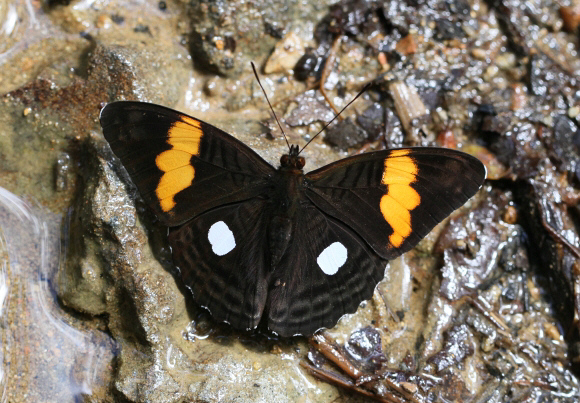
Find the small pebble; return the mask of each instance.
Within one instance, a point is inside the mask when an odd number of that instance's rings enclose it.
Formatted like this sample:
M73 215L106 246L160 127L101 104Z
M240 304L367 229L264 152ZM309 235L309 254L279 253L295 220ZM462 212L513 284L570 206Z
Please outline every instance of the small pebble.
M266 74L277 73L281 73L293 69L304 54L305 45L303 41L296 33L291 31L284 36L276 45L274 50L268 59L264 67L264 71Z
M215 96L219 94L221 90L221 83L218 75L207 80L204 86L204 92L209 96Z
M483 74L483 79L487 82L491 81L497 74L499 70L497 66L496 65L492 65L488 67L487 68Z
M517 209L513 206L508 206L504 213L503 217L503 221L509 224L515 224L517 221L518 216L517 211Z
M282 352L281 348L277 345L273 345L271 349L271 353L276 354L281 354Z
M512 316L510 321L511 325L515 326L519 326L523 323L524 319L524 317L521 313L517 313Z
M495 60L496 65L500 68L506 70L513 69L516 65L516 58L514 54L510 52L499 54Z
M580 107L576 106L574 106L568 109L568 116L572 119L576 118L580 113Z
M480 347L481 347L482 351L487 352L491 352L495 347L495 343L493 338L491 337L486 337L486 338L482 340Z
M473 57L479 60L485 60L487 57L487 53L485 50L478 48L474 48L471 52Z
M107 15L102 14L97 17L96 26L98 28L103 28L107 29L111 27L113 23L113 20Z
M260 370L262 367L261 363L257 361L256 360L253 364L253 369L256 371Z
M511 104L511 110L516 111L521 109L525 107L527 100L526 87L521 83L512 83Z
M557 327L552 323L548 322L544 322L543 325L545 331L547 336L554 340L559 340L561 339L561 335Z
M383 52L379 52L378 57L378 61L381 66L382 71L386 72L386 71L390 70L390 65L388 62L386 54Z
M449 129L444 129L437 134L437 141L440 146L447 148L456 149L457 147L457 143L453 130Z
M23 116L28 116L31 112L32 109L30 107L26 107L23 111Z
M400 53L404 55L408 55L413 54L417 52L417 44L415 39L413 35L412 34L408 34L408 35L401 39L396 45L396 50Z
M225 48L225 44L224 40L219 37L214 37L213 40L215 45L217 49L221 51L222 50Z
M414 384L409 382L401 382L400 385L404 390L412 394L418 393L417 392L418 390L417 385Z

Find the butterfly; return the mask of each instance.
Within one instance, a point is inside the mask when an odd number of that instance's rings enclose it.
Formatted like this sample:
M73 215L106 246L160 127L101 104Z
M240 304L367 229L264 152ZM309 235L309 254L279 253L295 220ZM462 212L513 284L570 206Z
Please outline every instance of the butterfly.
M281 158L279 167L275 168L236 138L205 122L166 107L140 102L113 102L101 109L100 120L104 135L114 153L126 169L144 200L162 223L169 228L168 239L174 262L197 303L208 310L214 318L238 329L254 329L262 323L281 336L308 335L321 328L332 328L341 316L355 311L361 302L371 297L378 282L383 279L388 261L411 249L436 225L476 193L486 177L485 167L478 159L460 151L441 148L405 148L377 151L345 158L304 174L305 160L295 144Z

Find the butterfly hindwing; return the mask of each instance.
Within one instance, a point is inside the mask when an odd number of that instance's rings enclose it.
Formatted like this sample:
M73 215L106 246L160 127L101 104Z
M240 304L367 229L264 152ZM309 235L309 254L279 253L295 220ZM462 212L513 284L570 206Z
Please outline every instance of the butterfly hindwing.
M294 218L294 227L292 239L280 263L274 270L271 277L267 306L268 327L284 337L299 334L309 334L322 327L331 328L343 314L355 312L361 302L371 297L377 284L384 276L387 261L381 258L368 247L363 239L341 222L319 210L314 204L305 200L300 210Z
M210 311L214 317L227 322L239 329L253 329L258 325L266 302L268 261L265 239L269 215L264 214L265 200L258 198L217 208L204 213L180 227L170 229L169 242L172 248L174 263L179 267L184 284L191 290L197 303Z
M112 149L127 170L143 198L151 207L161 222L168 226L176 226L214 207L251 198L260 193L267 179L276 170L248 147L223 131L202 121L170 109L153 104L137 102L114 102L103 108L100 119L104 134Z
M373 152L341 160L306 174L306 196L323 211L339 220L359 234L376 253L385 259L391 259L411 249L436 225L475 194L485 179L485 167L476 158L458 151L440 148L408 148Z

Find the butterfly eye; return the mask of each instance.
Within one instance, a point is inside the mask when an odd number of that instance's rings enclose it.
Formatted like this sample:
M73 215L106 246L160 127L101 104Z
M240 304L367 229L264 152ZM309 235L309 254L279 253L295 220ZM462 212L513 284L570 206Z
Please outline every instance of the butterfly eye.
M303 157L299 157L296 164L298 169L302 169L305 165L305 158Z
M284 167L288 166L289 164L289 155L285 154L281 156L280 161L281 165Z

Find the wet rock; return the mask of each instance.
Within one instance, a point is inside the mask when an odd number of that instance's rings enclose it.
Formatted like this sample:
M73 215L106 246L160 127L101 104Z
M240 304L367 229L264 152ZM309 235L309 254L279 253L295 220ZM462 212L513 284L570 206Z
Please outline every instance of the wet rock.
M435 38L442 40L447 40L464 37L465 35L460 23L456 21L452 21L447 19L440 19L436 21Z
M502 245L509 228L500 221L500 209L506 206L506 201L496 195L496 199L484 201L481 205L466 215L454 218L441 234L436 248L443 253L442 280L440 290L441 294L450 300L455 300L472 293L473 288L481 284L492 275L493 271L497 269L497 251Z
M329 122L334 117L334 113L326 103L323 96L319 92L313 91L308 91L295 98L297 105L285 120L290 126L303 126L315 122Z
M309 77L313 77L317 80L319 80L322 73L323 67L324 69L325 58L321 56L318 56L311 50L304 53L297 62L294 68L294 72L296 79L300 81L306 81Z
M314 22L317 15L318 6L291 3L281 0L270 0L265 2L248 4L241 2L228 3L203 1L191 3L189 11L192 31L190 37L189 44L193 62L195 66L202 70L229 77L239 77L242 72L249 70L250 62L262 59L272 51L286 27L293 21L300 21L299 25L305 24L309 21ZM283 9L284 13L276 12Z
M495 8L499 24L508 39L508 43L513 51L520 56L525 56L529 54L529 50L531 46L531 38L527 38L525 34L524 35L525 29L519 22L523 20L522 11L516 7L511 7L507 2L499 1L491 1L490 4Z
M290 32L280 41L276 45L273 52L268 59L264 67L264 71L266 74L286 72L294 67L302 56L304 51L304 44L302 39L294 32Z
M374 327L365 327L365 328L358 330L351 334L348 341L345 346L345 350L356 363L367 372L373 372L378 370L386 362L386 358L383 353L380 333Z
M464 324L453 327L446 334L443 349L435 355L429 359L429 362L435 364L438 373L451 366L461 363L466 357L473 354L474 350L471 339L471 334L467 325Z
M328 48L336 36L345 34L354 37L361 36L368 37L373 36L382 29L374 14L378 9L378 5L370 1L359 1L343 0L331 6L328 13L319 23L315 31L315 38L323 47Z
M580 240L573 221L567 210L560 205L554 204L560 197L560 192L554 183L548 183L531 180L526 182L522 182L517 190L516 195L521 208L526 231L530 244L531 260L540 262L542 267L541 274L547 278L556 315L566 329L570 329L575 313L579 311L575 287L575 279L574 259L572 251L551 234L550 227L557 233L566 234L566 238L573 245L578 245Z
M365 131L349 118L347 118L326 129L325 139L332 145L342 149L346 149L360 145L367 141L368 135Z
M551 151L550 155L553 160L560 171L564 172L568 172L573 176L580 165L580 144L576 144L580 138L580 131L576 124L565 115L557 115L554 119L553 135L543 138L547 148Z
M531 56L529 68L529 85L532 92L536 95L542 97L553 96L562 90L569 82L569 77L561 68L544 54Z
M367 132L369 137L369 141L373 141L377 139L380 135L384 133L385 129L385 110L382 104L376 101L363 111L356 119L356 123Z

